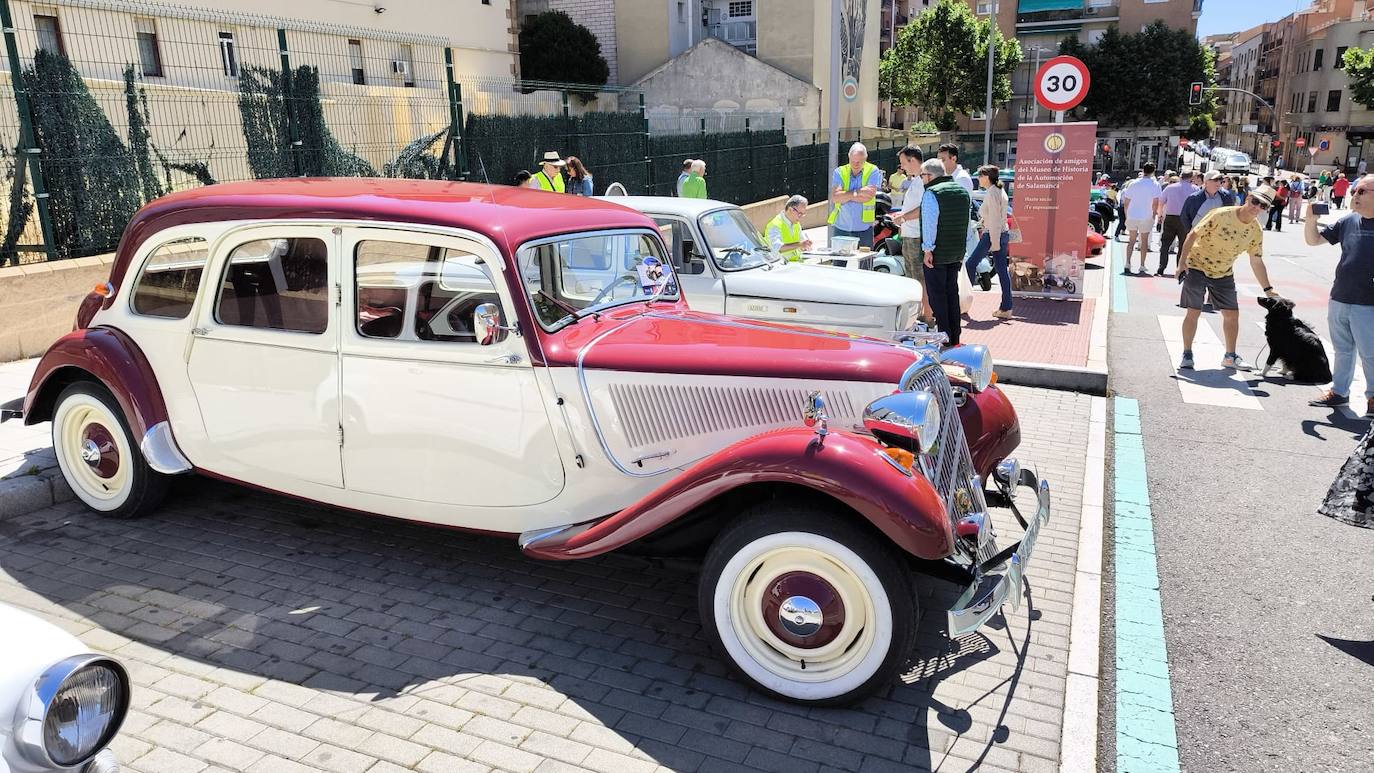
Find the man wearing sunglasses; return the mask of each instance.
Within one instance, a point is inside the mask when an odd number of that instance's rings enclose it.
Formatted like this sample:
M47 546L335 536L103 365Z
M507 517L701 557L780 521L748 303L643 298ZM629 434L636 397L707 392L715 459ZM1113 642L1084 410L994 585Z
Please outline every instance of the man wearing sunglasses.
M1200 314L1205 302L1209 300L1222 316L1226 351L1221 364L1223 368L1249 372L1253 367L1237 354L1239 310L1233 267L1241 253L1248 253L1252 270L1267 296L1278 296L1270 284L1262 257L1263 231L1258 218L1274 203L1275 190L1266 185L1251 191L1243 205L1236 207L1221 207L1211 210L1188 235L1180 251L1177 274L1182 286L1180 305L1186 310L1182 328L1184 351L1178 368L1192 370L1194 366L1192 347Z
M1334 274L1327 317L1334 352L1332 387L1310 405L1322 407L1338 407L1348 404L1356 360L1360 360L1366 380L1366 418L1374 418L1374 177L1367 176L1360 179L1350 191L1350 213L1319 229L1309 201L1304 227L1306 243L1313 246L1326 242L1341 245L1341 255Z

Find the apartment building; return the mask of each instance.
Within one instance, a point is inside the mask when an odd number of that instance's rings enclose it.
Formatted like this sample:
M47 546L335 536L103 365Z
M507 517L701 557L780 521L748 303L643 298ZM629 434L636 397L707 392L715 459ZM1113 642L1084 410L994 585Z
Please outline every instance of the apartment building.
M139 0L10 0L20 66L31 66L38 50L63 54L79 72L90 93L121 136L127 136L129 115L125 102L124 75L130 67L143 94L151 142L175 162L210 161L211 173L230 180L251 176L243 166L247 150L239 106L240 83L255 72L280 73L284 52L293 68L308 64L318 69L324 117L338 142L380 170L411 139L446 128L450 121L445 51L452 54L456 77L484 86L469 89L470 109L496 112L499 101L523 98L511 86L518 64L512 0L461 0L461 4L361 2L350 0L303 0L288 6L266 0L219 0L212 8ZM5 146L13 147L16 126L4 124ZM10 78L5 66L0 78Z
M832 21L830 0L517 0L517 21L546 10L561 10L595 34L611 69L611 83L643 92L651 118L657 121L682 116L685 122L698 116L787 115L789 128L816 132L829 126L824 94L829 88ZM884 30L890 38L896 16L883 12L899 0L841 0L842 75L840 125L846 127L878 126L877 71ZM723 43L751 58L743 60L716 46L701 46L707 40Z

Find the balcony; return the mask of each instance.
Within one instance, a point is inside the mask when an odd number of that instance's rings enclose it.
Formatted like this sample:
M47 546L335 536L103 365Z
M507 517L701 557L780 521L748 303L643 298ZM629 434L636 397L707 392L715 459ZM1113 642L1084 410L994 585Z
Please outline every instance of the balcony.
M1086 20L1112 20L1119 16L1118 0L1019 0L1017 10L1017 26L1035 27L1054 27L1058 25L1074 27Z
M754 20L747 21L734 21L708 25L705 33L710 37L723 41L752 55L757 55L757 25Z

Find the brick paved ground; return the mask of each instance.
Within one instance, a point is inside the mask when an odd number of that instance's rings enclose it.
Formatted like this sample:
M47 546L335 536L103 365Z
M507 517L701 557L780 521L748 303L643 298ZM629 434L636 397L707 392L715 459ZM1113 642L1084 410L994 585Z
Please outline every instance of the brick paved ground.
M998 359L1029 363L1040 363L1081 367L1087 365L1095 299L1089 298L1079 301L1028 298L1016 299L1013 306L1014 320L998 320L991 315L1000 305L1000 295L995 292L975 292L973 306L963 323L961 341L987 345Z
M762 698L728 677L699 634L692 572L615 556L556 565L523 559L511 542L323 509L203 480L185 479L161 513L133 523L99 519L72 501L0 521L0 599L30 610L124 660L136 681L135 707L114 747L128 771L159 773L241 770L255 773L509 770L724 771L733 769L878 771L947 770L1057 771L1089 397L1008 386L1023 418L1023 457L1056 484L1054 518L1042 532L1030 571L1030 601L982 634L947 643L942 612L955 598L955 588L935 581L921 582L925 613L911 672L885 694L850 710L808 710Z

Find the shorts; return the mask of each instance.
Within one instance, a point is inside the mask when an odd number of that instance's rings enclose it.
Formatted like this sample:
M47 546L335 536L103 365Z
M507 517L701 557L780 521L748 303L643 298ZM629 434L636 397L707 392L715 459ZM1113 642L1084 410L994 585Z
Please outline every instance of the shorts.
M1154 218L1143 218L1139 219L1126 219L1126 228L1128 232L1136 232L1147 233L1152 230L1154 223Z
M924 260L924 253L921 247L921 242L919 238L909 237L901 237L901 243L903 263L903 268L906 276L915 279L921 284L923 295L925 291Z
M1237 291L1233 274L1219 278L1208 277L1203 271L1196 269L1188 269L1182 285L1180 306L1187 309L1202 309L1209 295L1211 304L1216 310L1238 310Z

